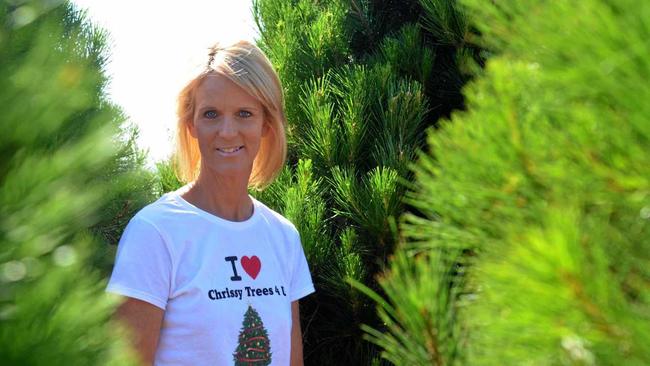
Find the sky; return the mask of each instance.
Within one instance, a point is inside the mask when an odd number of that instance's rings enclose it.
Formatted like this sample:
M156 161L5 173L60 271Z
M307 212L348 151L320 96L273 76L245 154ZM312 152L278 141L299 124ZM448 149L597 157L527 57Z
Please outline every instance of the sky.
M181 89L207 62L207 48L216 42L227 44L242 39L253 41L258 35L252 15L250 0L195 0L173 1L131 0L72 0L79 8L86 9L91 20L109 32L110 60L106 70L111 80L108 90L109 98L124 109L129 118L140 128L139 146L149 151L149 165L167 158L173 150L173 138L176 122L176 97Z

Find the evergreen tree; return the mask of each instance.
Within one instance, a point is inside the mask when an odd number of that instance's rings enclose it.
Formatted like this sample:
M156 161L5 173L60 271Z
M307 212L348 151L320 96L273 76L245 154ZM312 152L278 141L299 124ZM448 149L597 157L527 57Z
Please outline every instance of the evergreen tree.
M155 174L145 167L147 154L137 146L138 129L119 107L107 100L105 92L109 79L102 73L97 78L93 86L86 91L93 102L87 106L79 113L70 117L66 122L60 134L69 139L75 139L79 136L84 136L92 126L87 120L101 117L105 127L113 129L110 139L114 147L113 155L109 161L95 176L95 180L92 184L104 187L100 206L96 212L98 216L90 229L98 244L91 255L90 262L92 266L100 269L107 277L110 272L115 255L116 246L127 223L134 214L145 205L155 200L157 194ZM84 52L90 66L103 71L108 61L109 51L107 47L109 35L105 31L94 26L86 20L83 11L71 9L69 13L64 15L61 23L65 33L82 32L88 39L88 45L78 52Z
M479 48L472 43L473 33L453 0L437 1L373 1L337 0L323 1L301 0L255 0L254 12L260 31L260 46L267 54L280 74L285 90L290 146L288 167L274 184L257 194L258 198L283 214L298 227L318 292L302 301L305 354L307 364L364 365L379 361L377 348L362 339L361 323L381 328L383 323L376 315L373 302L350 285L349 281L380 291L376 280L394 249L397 233L394 219L409 208L403 204L404 184L413 178L408 167L424 143L424 132L427 127L436 125L438 119L463 106L460 89L468 79L471 69L480 63Z
M233 355L235 364L237 366L269 365L272 361L271 356L272 356L270 344L270 340L267 332L259 315L256 310L249 305L244 317L238 341L238 345Z
M365 327L371 340L384 348L383 356L398 365L650 365L650 149L650 72L650 3L612 0L558 1L552 2L511 0L495 2L467 0L468 11L480 32L485 46L494 54L481 77L466 90L468 112L459 113L428 139L431 153L422 155L415 168L417 182L408 200L426 217L404 216L402 230L408 242L398 249L389 273L381 282L385 299L366 289L378 302L379 313L389 330Z
M156 185L156 194L161 195L167 192L173 191L178 189L182 187L183 183L179 179L176 174L174 168L175 159L173 157L167 160L156 162L156 176L157 180Z
M159 190L156 173L149 170L146 166L147 153L138 147L136 143L138 135L137 127L125 117L121 111L117 110L114 118L111 122L119 129L113 140L115 151L109 162L101 173L95 177L97 183L92 183L104 186L102 205L98 208L99 217L97 221L91 228L93 235L98 242L91 258L92 266L99 269L107 277L112 269L118 242L128 222L135 214L139 210L147 204L153 202L159 194Z
M109 320L116 302L104 295L104 284L89 264L95 248L90 228L98 223L101 207L106 207L109 189L101 178L114 163L119 111L105 100L103 90L106 80L102 70L105 60L104 33L90 24L69 3L30 1L0 2L0 105L2 109L0 143L2 158L0 165L0 347L0 363L10 365L64 365L131 364L130 353L121 342L124 337Z

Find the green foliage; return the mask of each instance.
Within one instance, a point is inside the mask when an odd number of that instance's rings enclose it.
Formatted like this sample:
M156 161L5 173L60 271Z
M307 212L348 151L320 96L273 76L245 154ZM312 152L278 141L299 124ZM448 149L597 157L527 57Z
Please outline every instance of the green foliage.
M485 44L495 53L482 77L466 89L468 111L456 114L442 129L428 136L431 153L423 153L415 167L416 183L406 202L420 210L421 216L405 215L401 228L408 243L400 247L391 265L391 273L380 281L388 300L377 298L381 318L388 324L387 334L366 327L371 340L385 348L384 357L398 364L417 365L441 364L498 365L644 365L650 363L650 240L650 135L649 112L650 86L640 81L650 79L649 4L596 0L576 2L508 1L496 3L470 0L465 1ZM426 263L433 263L436 270L424 271Z
M459 45L467 41L465 38L469 35L468 23L464 12L459 10L460 5L456 1L438 0L420 0L424 11L422 23L425 28L433 34L437 36L437 38L442 44L455 45Z
M391 74L400 76L413 78L423 85L429 85L432 80L432 74L434 70L435 52L432 48L426 47L422 37L422 33L419 26L415 24L407 24L400 29L396 36L386 38L381 45L379 55L381 62L387 64L391 69Z
M298 122L304 119L299 109L301 92L304 81L324 75L330 68L346 63L347 46L344 30L345 8L341 1L320 2L308 1L262 0L253 0L254 18L259 28L265 30L260 33L261 39L259 45L273 61L285 89L287 119ZM296 140L290 139L290 145L296 144Z
M159 196L167 192L175 191L183 186L183 184L178 178L175 172L174 167L174 158L171 158L165 161L160 161L156 163L156 176L158 180L157 185L156 194Z
M449 42L430 32L419 22L423 8L418 1L393 2L345 0L320 1L302 0L289 1L257 0L254 4L254 12L260 31L260 47L266 51L284 83L290 140L289 165L278 180L258 197L293 221L300 232L317 290L316 294L301 301L306 363L328 365L335 364L358 365L383 363L374 344L363 341L362 323L374 327L384 327L384 320L373 311L374 302L350 285L349 279L359 286L376 291L381 289L375 277L383 271L398 238L396 219L408 208L403 204L404 184L414 177L408 167L424 143L426 127L463 105L459 89L469 77L459 68L471 59L480 63L476 48L465 49L468 42ZM471 33L461 26L452 26L445 37L457 30L453 40L462 40ZM464 19L462 14L448 14L444 21ZM452 12L459 12L455 5L449 5Z
M138 135L137 128L128 123L124 123L124 118L113 118L113 123L122 124L119 131L113 139L113 145L116 149L110 161L102 171L95 176L96 184L104 187L102 205L97 211L101 216L91 229L99 244L93 253L91 260L93 267L98 268L107 276L112 268L118 242L125 227L132 216L140 209L155 199L157 191L153 189L156 176L146 168L146 153L137 147L136 142ZM121 112L115 114L121 117Z
M342 68L315 81L308 81L303 93L302 106L306 119L293 131L302 143L294 147L298 154L312 160L319 174L327 176L329 171L340 165L366 171L378 166L390 166L405 175L407 171L406 165L414 156L415 148L420 140L423 129L423 121L428 107L421 87L418 83L401 80L391 75L387 67L376 67L369 69L363 66Z
M388 221L390 217L394 217L400 210L400 199L402 195L402 190L398 183L398 176L395 170L387 167L382 168L378 167L368 173L361 182L351 172L334 169L332 186L335 187L334 198L338 208L335 212L339 215L348 219L373 234L376 238L376 245L381 246L383 238L390 237L386 231L389 230Z
M0 5L0 105L3 111L2 120L0 178L0 363L15 365L42 365L97 364L120 365L131 364L130 353L120 341L124 336L108 321L116 303L104 295L101 278L89 265L95 244L88 228L100 222L101 214L98 210L107 205L106 185L100 177L114 164L116 127L120 113L104 99L103 90L106 80L102 72L105 36L67 3L21 2Z
M361 326L367 334L366 339L386 349L382 356L397 365L448 365L457 364L462 360L460 350L461 329L456 317L457 311L455 301L458 297L458 284L450 287L449 284L458 280L457 274L453 271L455 258L447 254L435 253L429 256L410 257L399 251L391 261L391 272L381 282L386 295L393 303L388 303L366 286L353 280L353 284L378 303L378 315L387 328L387 334L366 325Z

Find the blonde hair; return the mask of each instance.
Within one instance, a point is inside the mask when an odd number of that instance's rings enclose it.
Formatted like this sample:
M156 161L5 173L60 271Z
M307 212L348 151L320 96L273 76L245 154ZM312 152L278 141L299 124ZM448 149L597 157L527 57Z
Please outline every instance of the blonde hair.
M189 133L189 123L193 123L196 91L203 81L210 75L219 74L226 77L254 97L262 104L264 113L264 123L268 125L268 132L262 138L249 180L249 186L259 189L271 183L283 167L286 157L286 148L284 100L280 81L269 60L257 46L247 41L240 41L225 48L218 45L210 47L209 60L205 69L185 86L179 94L177 111L176 162L175 169L179 179L184 182L194 181L199 175L201 157L197 140Z

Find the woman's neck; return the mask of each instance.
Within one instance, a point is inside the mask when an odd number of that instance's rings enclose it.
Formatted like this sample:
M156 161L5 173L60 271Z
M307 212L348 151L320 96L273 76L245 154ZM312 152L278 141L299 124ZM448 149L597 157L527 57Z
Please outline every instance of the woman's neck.
M234 178L220 178L214 175L204 174L199 174L199 176L189 190L182 195L183 198L197 207L214 215L229 221L244 221L251 217L253 213L253 203L248 194L247 186L248 181L243 182L241 179Z

